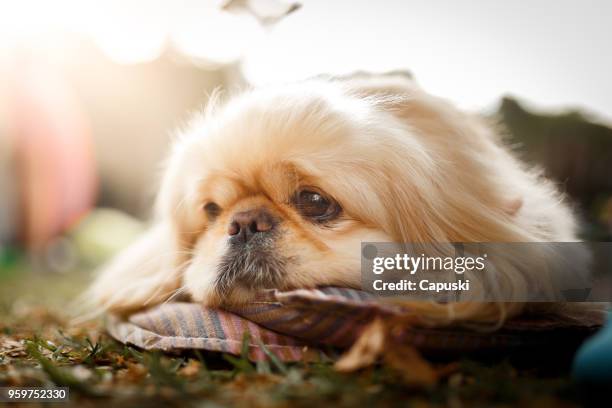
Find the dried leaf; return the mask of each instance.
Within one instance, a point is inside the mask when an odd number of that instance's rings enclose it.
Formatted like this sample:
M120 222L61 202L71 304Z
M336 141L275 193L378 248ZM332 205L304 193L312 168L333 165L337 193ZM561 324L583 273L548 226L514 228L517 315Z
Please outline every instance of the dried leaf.
M385 327L383 323L380 319L376 319L371 324L366 327L358 339L349 350L335 363L335 369L342 372L351 372L374 364L383 351L385 340Z
M183 377L190 378L194 378L199 374L201 369L202 369L202 365L199 361L194 359L190 359L187 364L178 371L178 374Z
M27 355L24 345L22 341L18 341L8 337L4 336L0 336L0 357L10 357L14 358L23 357Z
M126 365L126 361L124 356L122 355L118 355L116 356L115 357L115 363L116 365L121 367Z
M146 376L148 372L146 368L142 364L138 363L127 362L127 369L121 369L117 371L117 380L126 382L131 383L138 383Z
M423 386L428 387L436 384L439 378L438 373L434 367L426 360L422 358L420 354L413 345L405 344L389 344L385 347L384 356L384 363L398 373L406 385L419 387Z
M401 327L394 321L385 322L380 319L376 319L366 328L348 352L344 354L334 367L339 371L350 372L375 364L381 356L382 362L398 374L407 386L428 387L436 384L441 376L448 376L448 372L436 370L429 362L423 359L415 347L400 340L402 336L398 336L398 330L405 329L405 324Z

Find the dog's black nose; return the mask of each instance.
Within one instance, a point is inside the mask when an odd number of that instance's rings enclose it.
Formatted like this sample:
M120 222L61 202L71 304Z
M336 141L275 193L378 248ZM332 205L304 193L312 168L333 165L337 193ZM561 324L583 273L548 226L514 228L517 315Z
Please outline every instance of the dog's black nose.
M265 233L271 231L276 224L276 220L269 212L264 209L255 209L236 213L232 218L228 229L228 233L232 238L232 240L246 243L258 233Z

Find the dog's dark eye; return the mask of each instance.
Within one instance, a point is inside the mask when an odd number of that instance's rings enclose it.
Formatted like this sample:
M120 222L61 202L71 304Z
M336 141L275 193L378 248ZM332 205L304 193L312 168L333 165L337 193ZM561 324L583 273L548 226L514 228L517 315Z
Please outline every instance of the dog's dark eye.
M210 202L205 204L203 208L207 215L211 220L215 219L221 212L221 207L215 203L214 202Z
M308 190L301 190L295 195L294 203L299 212L305 217L310 218L318 222L322 222L330 220L336 217L340 212L341 208L336 202L326 197L320 193Z

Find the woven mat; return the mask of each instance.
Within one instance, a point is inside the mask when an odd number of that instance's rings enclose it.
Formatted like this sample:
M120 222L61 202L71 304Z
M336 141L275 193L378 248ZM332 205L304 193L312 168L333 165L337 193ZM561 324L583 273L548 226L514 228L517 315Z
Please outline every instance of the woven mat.
M116 340L150 350L177 351L184 349L197 349L240 354L245 332L250 334L249 358L255 361L267 358L261 344L283 361L295 361L320 356L319 346L349 347L373 318L395 316L403 313L400 308L381 303L365 292L350 289L329 288L283 292L273 290L265 291L254 301L244 306L229 310L207 308L195 303L167 303L130 316L125 320L111 315L107 322L107 330ZM517 319L509 321L500 329L494 332L482 332L464 329L406 328L399 336L424 352L464 353L502 350L506 352L525 349L548 349L550 345L574 347L602 326L606 314L595 314L578 325L542 318Z

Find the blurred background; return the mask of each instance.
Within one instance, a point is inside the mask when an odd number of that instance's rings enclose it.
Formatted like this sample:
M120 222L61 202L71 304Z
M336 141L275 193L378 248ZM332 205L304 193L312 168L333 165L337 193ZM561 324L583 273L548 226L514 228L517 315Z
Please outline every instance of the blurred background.
M606 241L612 238L612 80L612 55L610 51L612 1L537 0L528 3L499 1L369 1L277 0L203 0L43 1L26 0L0 2L0 294L14 287L8 282L45 282L46 276L71 275L71 285L133 239L143 230L156 190L160 164L174 131L204 105L214 88L232 90L300 79L323 73L341 75L360 70L383 71L408 70L425 89L463 107L497 119L505 128L513 146L529 163L540 164L570 197L584 220L584 239Z

